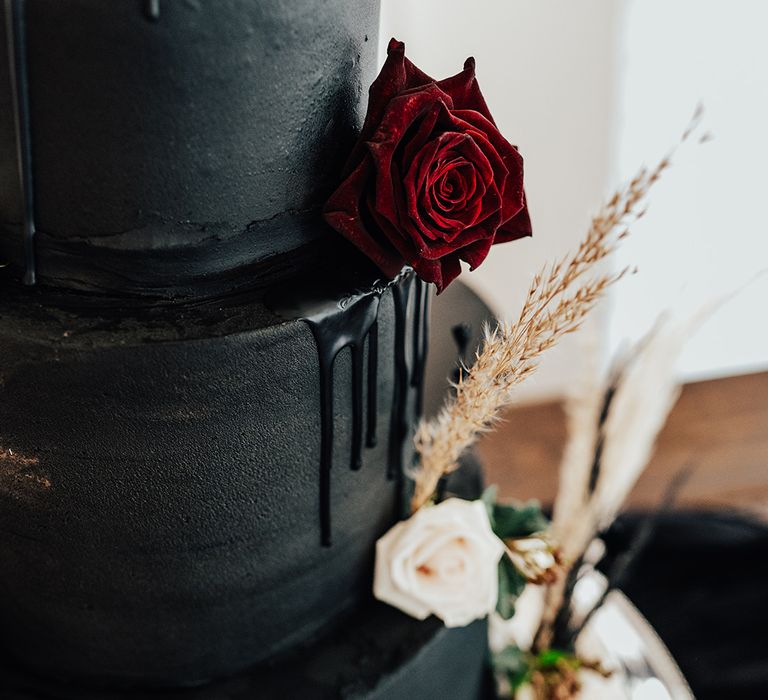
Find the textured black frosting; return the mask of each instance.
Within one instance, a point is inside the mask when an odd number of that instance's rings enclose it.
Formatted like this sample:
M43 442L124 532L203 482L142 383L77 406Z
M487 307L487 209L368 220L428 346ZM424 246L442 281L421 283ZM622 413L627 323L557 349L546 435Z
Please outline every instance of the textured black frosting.
M0 309L0 420L3 450L0 457L0 646L21 664L47 674L152 684L194 682L230 673L269 657L317 632L370 592L374 542L397 518L402 470L410 456L408 425L412 424L417 401L418 329L413 279L408 274L393 284L371 288L351 299L375 299L378 355L356 402L352 351L337 341L331 386L333 406L329 422L323 412L321 363L309 320L337 315L339 326L347 329L355 303L319 303L306 321L296 320L211 337L218 327L199 319L196 338L187 319L186 340L158 336L144 319L124 319L120 326L43 307L31 322L28 305L5 303ZM370 415L377 440L362 449L359 470L353 472L354 431ZM397 296L408 290L403 316L397 310ZM360 346L362 363L369 364L371 345ZM398 381L398 360L402 352L406 372ZM366 399L375 390L373 406Z
M248 673L195 688L155 691L93 689L66 683L54 683L0 667L0 685L4 700L149 700L153 698L184 700L354 700L490 700L495 697L486 659L486 621L477 621L465 628L447 629L436 619L418 623L393 609L377 604L359 610L331 635L274 664L261 667Z
M174 689L108 688L81 685L77 680L62 682L48 680L0 662L0 689L8 700L145 700L151 698L176 698L180 700L227 700L259 698L266 700L297 698L308 700L401 700L406 697L424 700L489 700L496 697L487 661L487 631L485 621L477 621L464 628L448 629L435 617L421 622L408 617L391 607L371 601L361 604L328 633L299 645L293 651L230 678L215 680L200 686ZM483 490L482 468L472 455L465 455L460 469L449 477L446 492L468 498L476 498Z
M270 280L313 264L311 255L296 252L308 243L332 237L316 213L334 184L362 119L366 88L375 75L378 0L269 0L11 0L12 13L3 17L0 53L0 262L10 262L19 277L24 266L24 196L19 177L19 140L28 141L36 273L41 284L121 295L197 296Z

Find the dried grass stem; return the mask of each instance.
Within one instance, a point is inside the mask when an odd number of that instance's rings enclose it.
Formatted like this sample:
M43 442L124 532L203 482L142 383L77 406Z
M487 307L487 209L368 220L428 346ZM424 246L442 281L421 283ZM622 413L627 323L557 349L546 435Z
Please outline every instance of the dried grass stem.
M602 273L584 280L629 234L631 225L643 216L648 193L671 163L675 148L652 169L643 168L622 188L616 192L592 219L587 233L574 254L543 267L533 279L519 316L515 322L501 322L492 330L488 328L471 370L463 368L450 396L436 417L419 425L414 440L421 462L414 472L415 490L411 505L414 511L431 498L441 477L455 470L461 454L498 421L502 410L509 404L511 391L536 370L543 352L553 346L565 335L578 329L586 317L608 288L629 272L629 267L615 273ZM689 127L682 136L681 143L690 137L702 114L698 109Z

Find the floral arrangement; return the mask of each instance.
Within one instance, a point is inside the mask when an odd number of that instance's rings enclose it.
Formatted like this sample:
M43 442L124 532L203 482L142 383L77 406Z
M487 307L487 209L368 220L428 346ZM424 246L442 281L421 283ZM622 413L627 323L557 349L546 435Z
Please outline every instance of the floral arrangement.
M471 367L462 366L452 392L435 418L421 421L414 436L418 462L412 471L411 515L385 534L377 543L374 595L419 620L434 615L453 628L490 615L494 624L514 616L516 599L533 585L541 590L542 613L525 649L516 642L496 650L495 668L503 690L540 698L574 698L582 671L606 672L598 662L578 656L574 641L582 628L570 618L570 598L590 544L613 520L648 459L657 434L677 396L672 366L685 334L660 325L602 381L596 380L573 396L569 405L570 438L562 467L560 488L551 525L536 504L500 504L492 487L477 502L451 498L436 503L439 481L458 468L460 456L498 421L518 385L535 371L542 355L565 335L577 330L602 296L630 270L606 271L602 264L644 213L648 193L671 163L671 153L653 168L644 168L601 207L574 253L545 266L534 276L518 318L487 329ZM404 44L392 39L382 71L370 88L370 102L362 133L344 169L343 180L324 208L327 222L358 247L390 277L407 265L440 292L460 274L462 260L474 269L485 259L492 245L532 235L523 185L523 164L519 151L500 134L479 88L472 57L458 75L436 82L406 58ZM689 139L698 120L698 112L682 140Z

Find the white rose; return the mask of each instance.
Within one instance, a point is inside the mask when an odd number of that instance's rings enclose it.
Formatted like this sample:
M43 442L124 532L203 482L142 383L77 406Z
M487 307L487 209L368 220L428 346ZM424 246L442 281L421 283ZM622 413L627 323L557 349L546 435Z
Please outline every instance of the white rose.
M442 619L448 627L461 627L495 610L498 594L498 562L504 551L504 545L492 532L485 505L479 501L469 501L453 498L434 506L422 507L410 518L397 524L377 541L374 593L375 597L418 619L426 619L431 613Z

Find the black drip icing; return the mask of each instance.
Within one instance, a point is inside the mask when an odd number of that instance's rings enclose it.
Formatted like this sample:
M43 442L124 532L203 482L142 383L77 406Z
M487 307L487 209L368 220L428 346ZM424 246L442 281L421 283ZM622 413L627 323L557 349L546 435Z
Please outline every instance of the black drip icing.
M412 275L401 284L393 288L396 322L395 361L395 392L392 411L390 452L388 463L388 479L400 479L403 473L403 444L409 430L409 426L406 412L409 386L417 389L416 416L421 415L423 408L424 373L428 348L429 314L431 298L428 285ZM411 338L412 350L410 368L407 361L407 330L411 328Z
M428 349L429 319L431 300L428 286L420 283L417 287L415 306L413 365L411 379L411 386L417 389L417 414L421 415L423 408L424 374Z
M368 365L367 388L367 418L366 447L371 448L377 446L377 417L378 413L377 400L377 377L378 355L378 321L375 321L368 335Z
M351 469L358 470L362 467L363 445L363 380L364 346L368 341L366 447L376 445L378 341L378 318L382 288L374 288L371 292L348 298L333 304L326 305L301 319L310 326L317 346L320 372L321 425L320 504L321 538L322 546L330 546L332 541L331 510L331 478L334 436L333 413L333 381L335 360L342 348L350 348L352 363L352 418ZM403 446L409 430L407 414L409 386L417 388L417 411L421 410L424 365L426 357L429 304L429 291L427 285L419 280L410 271L401 275L389 285L393 293L395 316L395 345L394 349L395 377L390 425L387 478L400 482L403 474ZM413 348L409 366L407 349L409 341Z
M160 0L144 0L144 12L147 19L151 21L158 21L160 17Z
M34 240L36 231L34 215L34 205L31 150L31 133L29 113L28 82L26 54L26 32L23 0L5 0L6 25L8 41L9 63L12 68L10 75L16 137L18 174L22 196L23 216L23 246L25 266L24 284L33 286L36 282L36 266Z
M408 430L406 411L409 381L409 372L406 349L406 329L409 319L409 309L412 314L416 304L412 306L408 303L413 289L419 283L415 276L411 275L392 288L395 317L394 378L392 409L390 421L390 437L387 473L387 478L393 480L401 476L403 469L403 442Z

